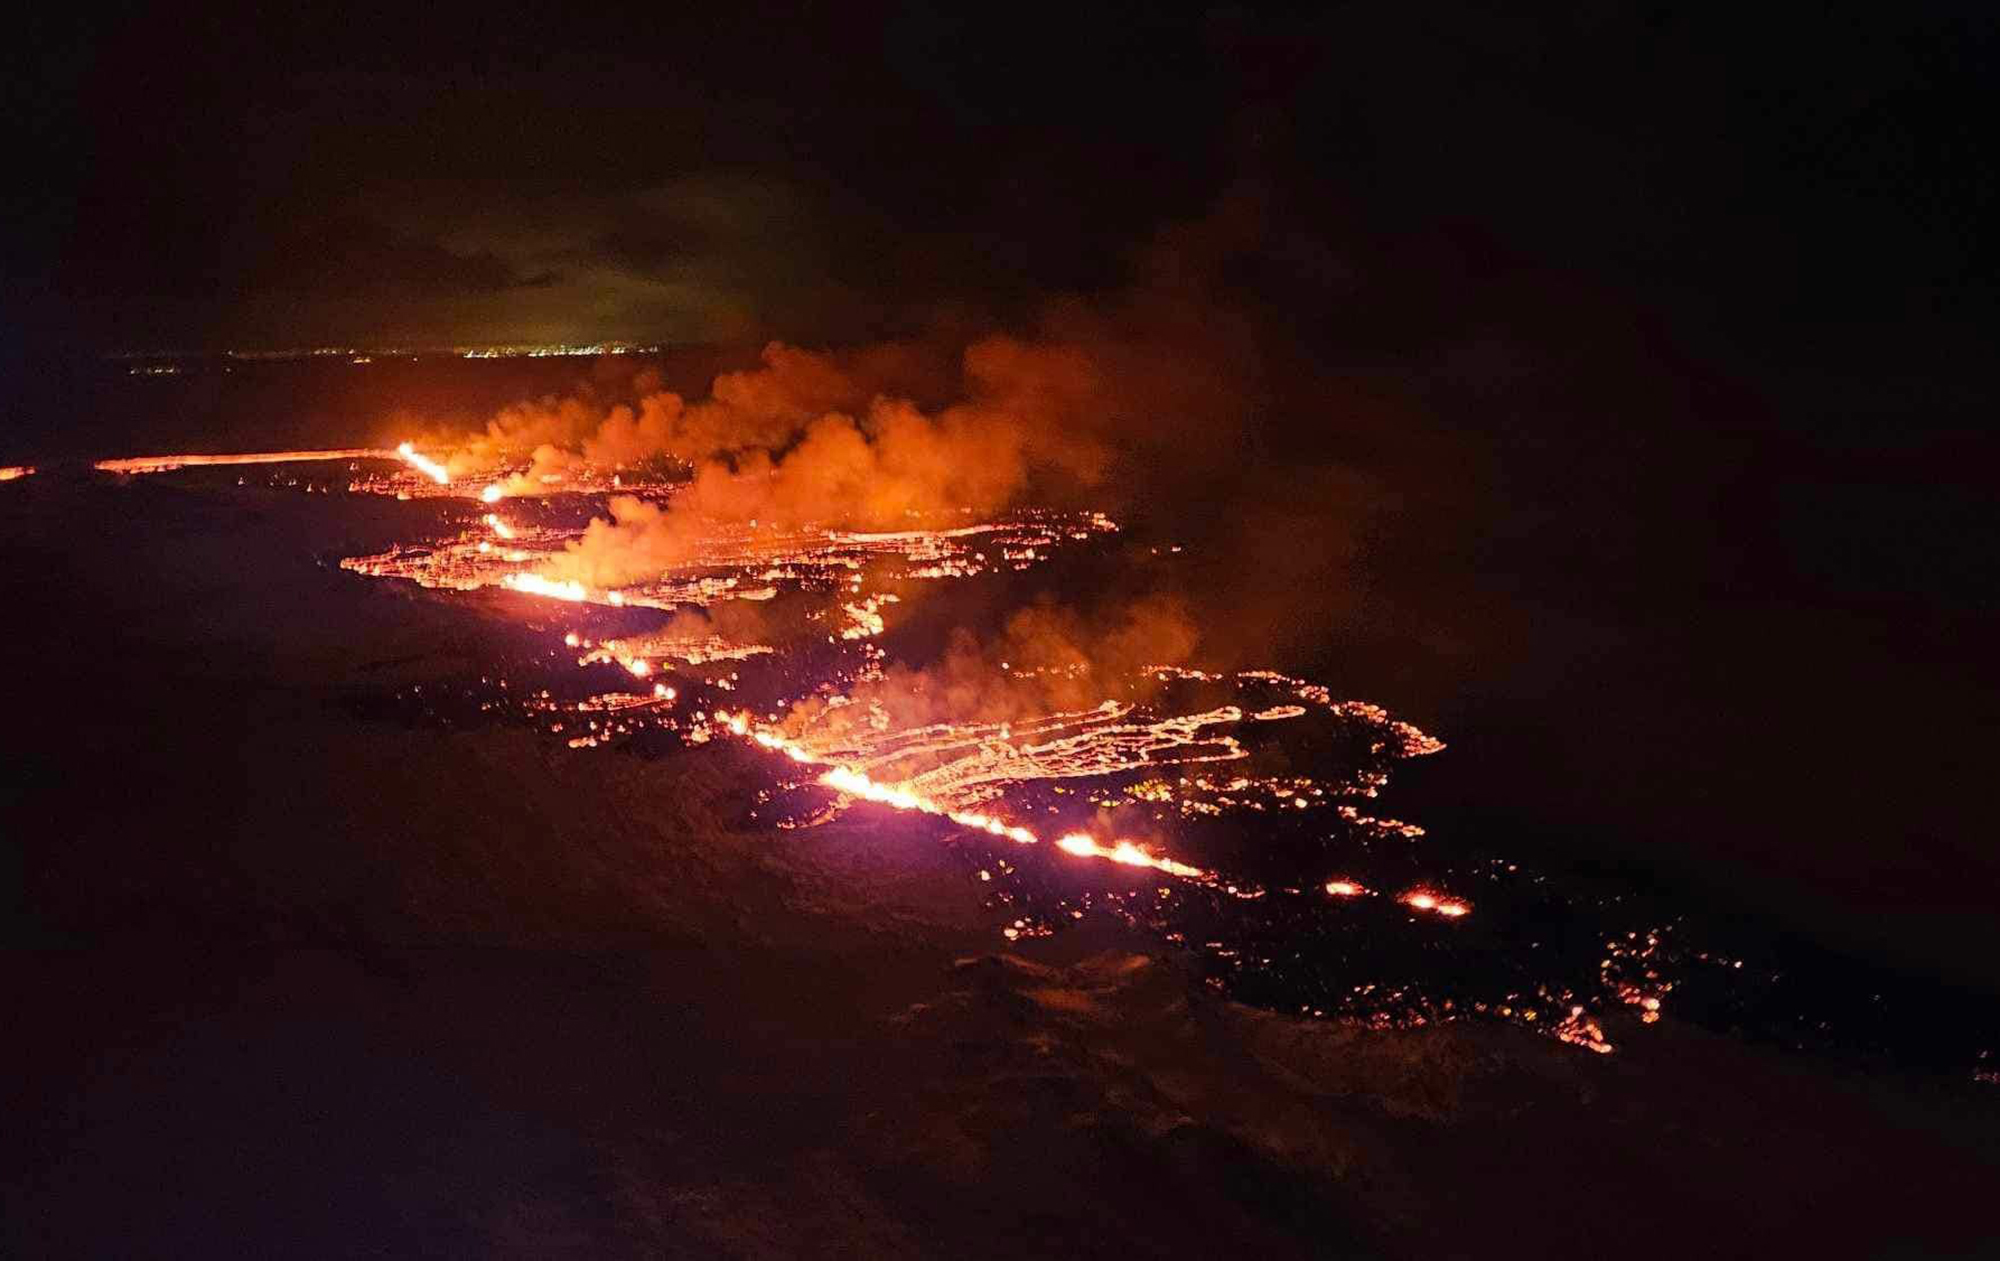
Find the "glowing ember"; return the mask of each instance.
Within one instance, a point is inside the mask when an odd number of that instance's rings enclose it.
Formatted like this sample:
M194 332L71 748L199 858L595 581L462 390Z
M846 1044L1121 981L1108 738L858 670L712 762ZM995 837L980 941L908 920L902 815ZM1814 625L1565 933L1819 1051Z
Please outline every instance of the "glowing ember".
M775 652L765 645L735 643L714 635L682 635L666 632L657 634L608 639L577 660L580 666L599 662L614 663L633 670L633 662L643 663L649 671L654 661L677 661L692 665L729 661L741 661ZM589 646L572 633L564 638L567 647Z
M10 481L32 476L36 471L35 466L0 466L0 482Z
M1588 1017L1582 1005L1571 1005L1565 1019L1550 1030L1557 1038L1567 1043L1578 1046L1598 1054L1608 1054L1614 1051L1614 1046L1606 1040L1601 1025L1595 1020Z

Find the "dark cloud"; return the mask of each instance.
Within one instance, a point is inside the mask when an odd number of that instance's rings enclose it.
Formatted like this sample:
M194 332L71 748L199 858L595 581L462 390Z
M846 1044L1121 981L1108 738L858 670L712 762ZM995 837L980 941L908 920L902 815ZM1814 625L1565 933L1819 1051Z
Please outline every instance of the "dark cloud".
M655 272L686 266L698 256L688 234L671 223L612 231L596 238L590 245L590 251L597 258L611 265L635 272Z
M1126 253L1163 223L1195 219L1225 186L1254 175L1309 228L1287 246L1294 269L1335 280L1353 240L1448 232L1602 280L1715 333L1754 304L1761 322L1810 291L1802 312L1822 324L1990 314L1993 186L1978 118L1991 116L1991 26L1950 5L1921 5L1878 32L1844 19L1767 14L1712 30L1701 17L1612 4L1520 21L1465 4L1414 12L1357 5L1296 15L1248 8L1191 16L1147 6L1013 7L1003 12L867 2L820 9L745 5L651 13L642 29L499 4L329 25L297 12L139 6L98 19L39 12L16 45L38 53L6 81L9 111L27 123L35 177L9 181L10 277L128 316L148 310L186 334L283 338L341 320L361 278L407 271L413 320L444 341L560 329L573 336L864 339L945 314L1021 320L1056 292L1101 292L1124 282ZM296 327L256 327L258 287L283 286ZM329 214L387 226L392 238L318 240ZM550 275L529 305L510 281ZM484 292L485 305L432 300Z
M243 282L252 290L311 294L337 298L374 293L420 296L487 294L524 284L510 264L491 251L456 252L435 241L407 236L359 215L342 215L314 224L290 238L278 242L251 266Z

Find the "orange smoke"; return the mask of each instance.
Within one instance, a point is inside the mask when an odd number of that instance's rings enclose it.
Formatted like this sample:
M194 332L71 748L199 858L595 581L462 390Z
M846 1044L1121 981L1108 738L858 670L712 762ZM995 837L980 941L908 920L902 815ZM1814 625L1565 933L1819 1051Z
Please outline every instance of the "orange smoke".
M621 412L610 419L617 438L677 456L737 439L728 456L698 460L691 483L665 507L628 496L610 502L610 518L596 520L546 570L551 578L609 587L643 580L686 558L693 540L722 522L888 529L951 514L993 513L1017 497L1038 469L1056 470L1082 482L1101 476L1107 459L1103 445L1090 436L1090 410L1102 389L1086 356L994 337L968 348L963 362L972 397L932 414L907 399L876 397L858 418L837 411L806 420L797 393L778 390L775 400L750 388L753 381L772 391L769 372L721 378L716 388L730 401L690 412L662 403L658 431ZM720 414L734 429L717 429Z
M617 389L604 380L584 382L569 394L522 401L503 409L476 433L438 431L425 435L424 445L451 451L445 463L454 478L484 476L505 469L518 469L500 484L509 493L535 493L581 464L608 471L663 459L687 466L731 450L785 447L814 420L833 412L859 413L877 396L915 392L928 397L939 390L934 354L898 343L841 353L805 351L774 341L764 349L761 368L718 375L707 398L690 403L664 386L656 371L641 371Z
M843 704L830 707L816 697L798 703L785 721L787 730L812 729L832 738L850 724L883 717L895 729L912 729L940 723L1008 722L1058 711L1092 709L1110 698L1141 699L1158 683L1149 667L1187 662L1199 642L1199 633L1185 604L1175 597L1154 594L1090 614L1044 602L1016 612L993 642L982 646L968 631L955 633L943 657L925 669L892 664L878 678L857 684Z

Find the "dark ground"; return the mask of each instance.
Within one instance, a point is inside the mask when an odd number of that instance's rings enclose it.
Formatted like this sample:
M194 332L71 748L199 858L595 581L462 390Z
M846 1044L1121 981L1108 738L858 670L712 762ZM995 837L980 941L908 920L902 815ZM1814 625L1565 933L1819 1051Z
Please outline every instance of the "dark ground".
M389 536L398 505L258 492L195 494L158 480L116 485L51 474L0 489L0 570L13 623L7 990L6 1252L23 1256L265 1254L1184 1256L1248 1247L1263 1255L1980 1255L2000 1243L1985 1194L2000 1175L1996 1097L1971 1083L1860 1076L1665 1022L1602 1059L1503 1027L1364 1034L1216 1002L1146 943L1100 928L1003 953L965 875L931 839L850 823L811 835L746 832L727 753L680 761L568 755L517 731L447 732L365 720L339 702L346 687L424 679L476 660L514 625L344 574L324 562Z

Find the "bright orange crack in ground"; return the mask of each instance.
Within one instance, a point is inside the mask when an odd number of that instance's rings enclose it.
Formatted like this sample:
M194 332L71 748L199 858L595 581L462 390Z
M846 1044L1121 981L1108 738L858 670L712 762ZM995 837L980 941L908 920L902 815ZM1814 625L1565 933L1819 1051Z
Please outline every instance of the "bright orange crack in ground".
M851 797L901 810L925 813L1022 844L1038 844L1042 839L1031 830L982 812L953 809L899 786L878 783L862 772L835 765L818 776L818 783ZM1058 848L1073 855L1102 858L1130 866L1149 868L1180 878L1213 883L1214 873L1150 853L1132 841L1118 840L1107 847L1082 832L1063 835L1055 843ZM746 715L717 713L714 717L731 731L805 765L825 765L803 745L767 728L753 725Z
M899 810L929 814L966 827L1023 844L1038 844L1043 839L1030 829L983 812L951 808L900 785L879 783L855 768L833 765L819 776L816 782L850 797ZM1153 853L1136 842L1119 838L1107 844L1082 832L1069 832L1055 839L1055 847L1068 854L1154 870L1177 878L1212 885L1220 884L1217 873ZM747 714L715 713L715 719L732 732L803 765L822 766L827 763L805 746L770 728L753 723ZM1404 895L1401 901L1413 908L1454 919L1469 914L1469 904L1418 890ZM1324 889L1331 896L1352 896L1366 891L1348 881L1332 881ZM1229 886L1227 891L1238 896L1259 896L1258 891Z
M101 471L129 474L142 474L168 472L185 467L247 465L368 459L391 460L404 458L398 451L370 448L229 454L189 454L130 457L96 461L93 467Z

